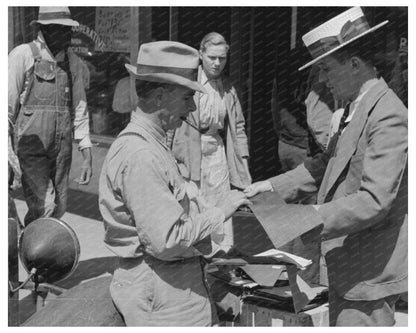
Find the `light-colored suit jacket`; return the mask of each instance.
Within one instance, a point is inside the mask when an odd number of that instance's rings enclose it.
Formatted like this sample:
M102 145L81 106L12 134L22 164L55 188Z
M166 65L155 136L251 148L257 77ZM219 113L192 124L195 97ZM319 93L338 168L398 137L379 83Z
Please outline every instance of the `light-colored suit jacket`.
M297 168L282 175L270 179L274 190L278 191L288 202L298 199L304 194L318 191L318 202L320 206L316 216L306 218L320 219L323 224L322 239L327 240L347 235L342 244L327 253L326 258L328 269L329 287L334 288L344 298L354 300L373 300L407 291L407 151L408 147L407 132L407 108L381 78L364 96L360 102L351 121L340 137L333 157L325 153L316 155Z
M240 103L236 91L227 78L223 77L224 98L228 119L226 129L225 142L227 163L229 168L230 182L234 187L243 188L251 184L251 177L244 165L243 158L247 158L249 154L247 138L245 130L245 122ZM172 151L178 163L182 176L193 181L200 181L202 152L201 151L201 136L197 131L184 122L181 127L176 130L173 138ZM194 96L195 102L197 109L188 116L189 121L199 127L200 121L199 99L202 93L196 92ZM198 76L200 82L202 70L200 66Z

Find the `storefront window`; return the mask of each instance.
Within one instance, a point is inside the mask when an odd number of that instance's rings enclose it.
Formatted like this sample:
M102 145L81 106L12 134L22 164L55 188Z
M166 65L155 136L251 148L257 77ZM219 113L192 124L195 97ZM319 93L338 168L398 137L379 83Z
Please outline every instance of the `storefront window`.
M90 119L90 133L97 135L114 137L126 126L130 118L130 113L120 113L113 111L113 102L116 85L120 80L129 76L124 64L130 63L130 7L70 7L73 18L79 22L81 26L73 28L72 48L86 64L85 76L87 97Z

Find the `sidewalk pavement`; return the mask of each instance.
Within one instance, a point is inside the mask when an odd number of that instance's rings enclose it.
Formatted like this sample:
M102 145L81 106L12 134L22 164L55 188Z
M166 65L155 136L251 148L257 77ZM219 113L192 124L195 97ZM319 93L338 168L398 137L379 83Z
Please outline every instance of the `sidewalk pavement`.
M113 253L106 248L103 241L104 237L104 229L102 221L99 220L97 212L88 214L96 218L85 217L74 213L74 209L70 209L71 213L67 213L61 218L73 228L79 240L81 251L79 264L75 272L67 279L56 283L59 287L67 289L79 284L98 277L111 274L114 270L117 264L117 259ZM33 304L29 291L25 290L21 290L19 296L20 301L19 317L22 323L36 311ZM396 326L408 326L408 315L407 310L396 311ZM27 210L26 203L22 200L16 199L15 202L19 217L22 221ZM22 265L19 262L19 280L22 281L26 278L27 274Z
M108 261L108 263L114 263L116 259L115 255L110 251L107 248L104 243L104 229L102 221L97 220L70 213L65 213L61 219L69 225L75 232L79 241L81 250L79 264L77 270L72 274L76 276L83 262L93 262L94 260L98 262ZM77 282L82 282L88 279L105 274L111 273L114 265L110 265L107 267L103 267L104 271L89 272L89 274L83 274L83 278ZM25 202L21 200L15 200L17 212L22 221L27 209ZM26 277L26 273L22 265L19 269L19 278L23 278ZM57 284L61 286L62 282ZM71 277L68 279L73 280Z
M118 259L113 253L106 248L103 241L104 237L104 229L102 221L85 217L72 213L66 213L62 218L75 232L78 238L80 245L80 260L77 268L71 276L64 280L60 281L54 284L62 288L68 289L86 281L102 276L109 275L113 272L117 264ZM22 323L32 315L43 304L34 304L30 290L19 290L19 322ZM22 221L27 210L26 204L23 200L15 199L16 206L19 217ZM27 274L19 259L19 281L24 281L27 276ZM52 295L47 297L43 305L47 305L48 297L55 297Z

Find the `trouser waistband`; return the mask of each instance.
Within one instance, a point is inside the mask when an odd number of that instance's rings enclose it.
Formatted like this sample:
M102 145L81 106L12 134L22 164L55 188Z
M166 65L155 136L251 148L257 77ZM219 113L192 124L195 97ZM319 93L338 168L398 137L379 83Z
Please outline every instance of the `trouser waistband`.
M144 261L145 262L149 264L166 265L189 264L198 262L202 261L200 256L196 256L187 258L183 258L167 261L169 260L161 260L148 254L143 254L143 255L139 257L129 258L119 258L119 261L120 265L125 266L129 266L131 267L139 264Z

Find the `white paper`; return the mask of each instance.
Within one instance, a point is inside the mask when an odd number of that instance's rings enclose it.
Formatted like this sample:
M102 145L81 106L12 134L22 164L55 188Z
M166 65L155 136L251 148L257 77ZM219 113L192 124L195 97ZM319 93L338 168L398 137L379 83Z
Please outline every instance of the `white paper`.
M303 270L304 269L312 263L312 260L303 258L299 256L275 249L271 249L264 252L260 253L254 256L262 257L260 256L272 257L277 259L283 262L288 263L295 264L298 268Z

